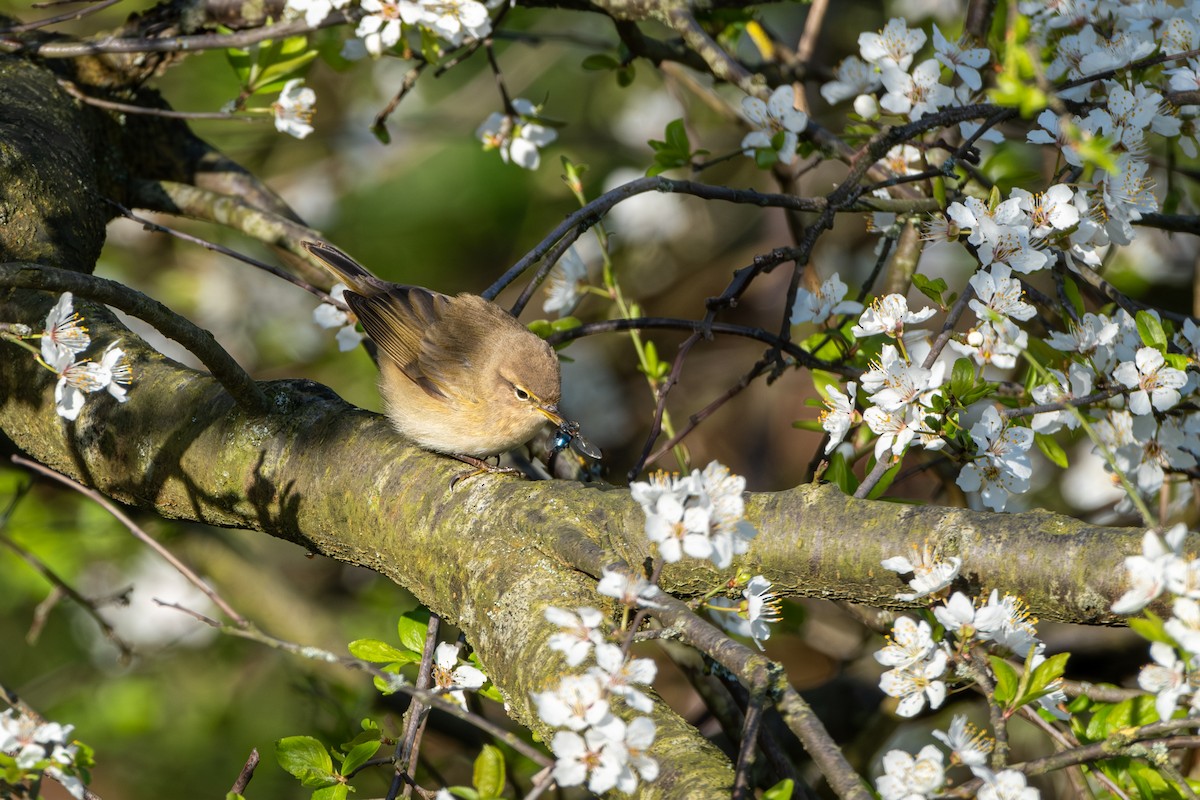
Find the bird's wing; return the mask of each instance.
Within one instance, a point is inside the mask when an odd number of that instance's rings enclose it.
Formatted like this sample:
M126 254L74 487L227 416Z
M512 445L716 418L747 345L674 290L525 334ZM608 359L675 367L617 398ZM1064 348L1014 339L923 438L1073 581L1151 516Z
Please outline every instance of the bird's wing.
M434 373L427 373L422 362L422 339L442 318L449 301L446 296L417 287L389 283L378 279L347 254L327 243L304 240L303 247L323 262L327 270L349 287L344 296L345 301L358 318L367 334L403 373L430 395L446 397L448 384Z
M451 298L419 287L394 285L386 290L367 294L347 291L344 296L347 304L356 315L367 333L389 359L397 365L404 374L429 394L435 396L447 396L449 383L436 372L427 370L424 340L432 330L439 329Z
M452 299L447 298L440 319L424 331L417 361L421 374L440 387L475 387L491 376L493 369L491 360L497 353L487 345L498 340L509 326L520 325L514 318L498 306L476 295L461 294ZM478 400L478 392L465 393L458 391L456 400L468 403Z

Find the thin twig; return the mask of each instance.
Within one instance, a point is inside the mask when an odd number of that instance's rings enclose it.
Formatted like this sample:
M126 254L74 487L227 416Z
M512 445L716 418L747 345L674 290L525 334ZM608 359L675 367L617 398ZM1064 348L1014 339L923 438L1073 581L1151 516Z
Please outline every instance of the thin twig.
M126 113L175 119L194 120L212 120L250 122L257 123L266 121L268 117L264 115L240 114L225 112L184 112L161 108L157 108L117 102L95 97L87 94L72 82L64 79L59 79L58 83L67 93L87 104L96 107Z
M414 696L406 715L404 732L396 747L394 758L394 776L385 800L394 800L399 790L404 775L409 775L414 772L411 768L417 757L420 740L429 712L429 707ZM425 639L422 657L415 687L425 690L429 689L432 683L432 669L440 625L440 616L431 612ZM411 794L411 784L405 783L403 794L407 799Z
M751 774L754 766L760 727L762 722L764 697L762 692L751 690L749 698L749 703L745 714L732 794L732 800L744 800L753 797L754 789Z
M14 455L11 459L13 463L34 471L52 479L76 491L102 507L121 523L137 539L160 555L189 582L203 593L232 620L241 628L249 625L248 621L239 614L214 590L194 572L159 543L147 534L135 523L109 500L98 492L82 485L68 477L39 463Z
M253 748L242 769L230 790L230 794L239 795L244 794L246 788L252 778L260 760L260 758L257 748Z

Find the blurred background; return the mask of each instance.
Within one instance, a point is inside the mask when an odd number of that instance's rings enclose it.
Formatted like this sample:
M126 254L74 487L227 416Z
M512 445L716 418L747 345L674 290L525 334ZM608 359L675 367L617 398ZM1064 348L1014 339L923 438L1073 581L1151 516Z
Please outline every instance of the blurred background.
M335 69L316 61L306 79L317 95L316 133L301 141L277 133L271 124L196 121L194 131L271 185L308 223L384 278L449 292L481 292L578 206L561 180L560 156L584 164L587 199L645 173L668 121L683 117L693 144L719 157L735 153L744 131L726 120L741 96L680 68L664 74L639 61L630 87L580 65L588 55L616 51L611 25L585 14L514 8L496 50L509 93L544 105L544 116L566 122L534 173L504 163L473 136L476 127L501 105L492 74L481 54L437 78L427 73L388 120L389 145L371 135L371 122L398 89L412 64L389 58ZM0 545L0 681L50 718L69 723L98 753L93 788L106 799L223 795L253 747L264 757L247 794L252 798L301 797L303 789L273 763L272 742L286 735L310 734L333 746L352 738L367 715L395 730L401 699L381 699L364 678L219 635L154 598L209 613L207 602L96 505L40 482L12 508L2 533L89 596L114 599L101 611L136 652L126 664L92 619L53 594L50 584L11 547ZM118 218L96 272L136 287L208 329L257 379L313 378L364 408L379 410L374 367L364 351L338 352L331 332L312 324L316 298L241 263ZM417 604L405 591L368 571L317 558L268 537L138 516L137 520L271 635L340 652L355 638L395 639L396 618ZM618 207L605 222L622 290L651 316L702 318L705 298L720 294L735 270L791 240L780 212L649 193ZM786 619L766 647L827 716L860 765L895 745L915 750L955 712L981 713L972 701L947 704L941 715L899 728L879 703L876 636L831 603L789 602ZM758 380L699 426L686 442L695 467L719 459L757 491L782 490L801 482L821 438L791 423L818 417L810 375L794 370L770 385ZM654 405L626 334L611 334L575 342L564 350L564 409L604 451L608 479L621 484L645 441ZM1140 240L1106 275L1128 293L1188 312L1195 257L1184 245ZM695 347L668 405L677 426L737 382L764 351L760 343L720 338ZM1116 497L1085 443L1067 443L1071 470L1034 469L1044 483L1016 503L1121 524L1108 510ZM814 60L828 68L855 51L858 32L880 28L890 14L906 14L913 23L940 12L948 36L960 26L958 4L850 2L833 3ZM176 111L213 111L235 98L240 86L222 52L192 55L161 78L160 89ZM1062 629L1058 641L1076 650L1072 676L1117 681L1145 661L1144 648L1120 632ZM876 240L861 217L847 216L820 242L812 265L822 278L838 273L855 294L874 262ZM436 716L423 753L430 761L426 784L466 783L482 736ZM724 321L778 329L789 273L786 266L760 278ZM647 649L661 665L657 688L678 710L721 741L720 731L663 650ZM985 154L985 170L1017 186L1043 170L1038 152L1016 140ZM771 176L736 156L698 176L707 183L775 191ZM924 253L920 271L961 287L974 266L962 249L940 246ZM167 224L269 262L279 261L267 248L218 226L155 217ZM763 6L758 19L783 41L796 41L804 22L804 5ZM917 473L893 485L892 494L924 502L948 503L940 482ZM69 31L101 31L150 4L124 1ZM824 195L844 173L835 163L809 171L801 179L801 194ZM839 132L844 112L824 105L813 84L807 87L814 118ZM0 506L16 499L29 476L0 466ZM602 298L586 297L574 314L585 321L607 318L612 310ZM172 358L194 364L177 346L135 322L130 325ZM663 359L671 360L683 334L649 333ZM594 282L599 280L597 249L590 234L578 246ZM1 0L0 11L28 20L49 13ZM386 782L360 778L360 796L383 795ZM521 319L546 317L540 290ZM517 282L499 301L511 303L524 284ZM346 31L326 31L332 50ZM753 59L753 46L740 40L738 53ZM680 468L669 455L652 467ZM1027 729L1014 732L1018 755Z

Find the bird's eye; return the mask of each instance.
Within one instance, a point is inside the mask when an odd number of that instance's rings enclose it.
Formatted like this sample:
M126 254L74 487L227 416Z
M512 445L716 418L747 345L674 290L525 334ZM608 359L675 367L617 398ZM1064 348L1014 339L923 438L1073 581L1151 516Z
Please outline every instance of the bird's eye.
M528 401L530 397L529 393L523 389L519 387L514 387L515 395L519 401Z

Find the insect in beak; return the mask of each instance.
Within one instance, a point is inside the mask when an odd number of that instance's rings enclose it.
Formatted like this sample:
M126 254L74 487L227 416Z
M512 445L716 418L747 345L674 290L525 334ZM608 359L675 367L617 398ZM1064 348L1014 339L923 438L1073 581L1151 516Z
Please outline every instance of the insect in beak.
M569 445L575 452L589 459L598 460L602 458L602 451L579 434L579 423L564 420L556 433L550 454L551 459Z

